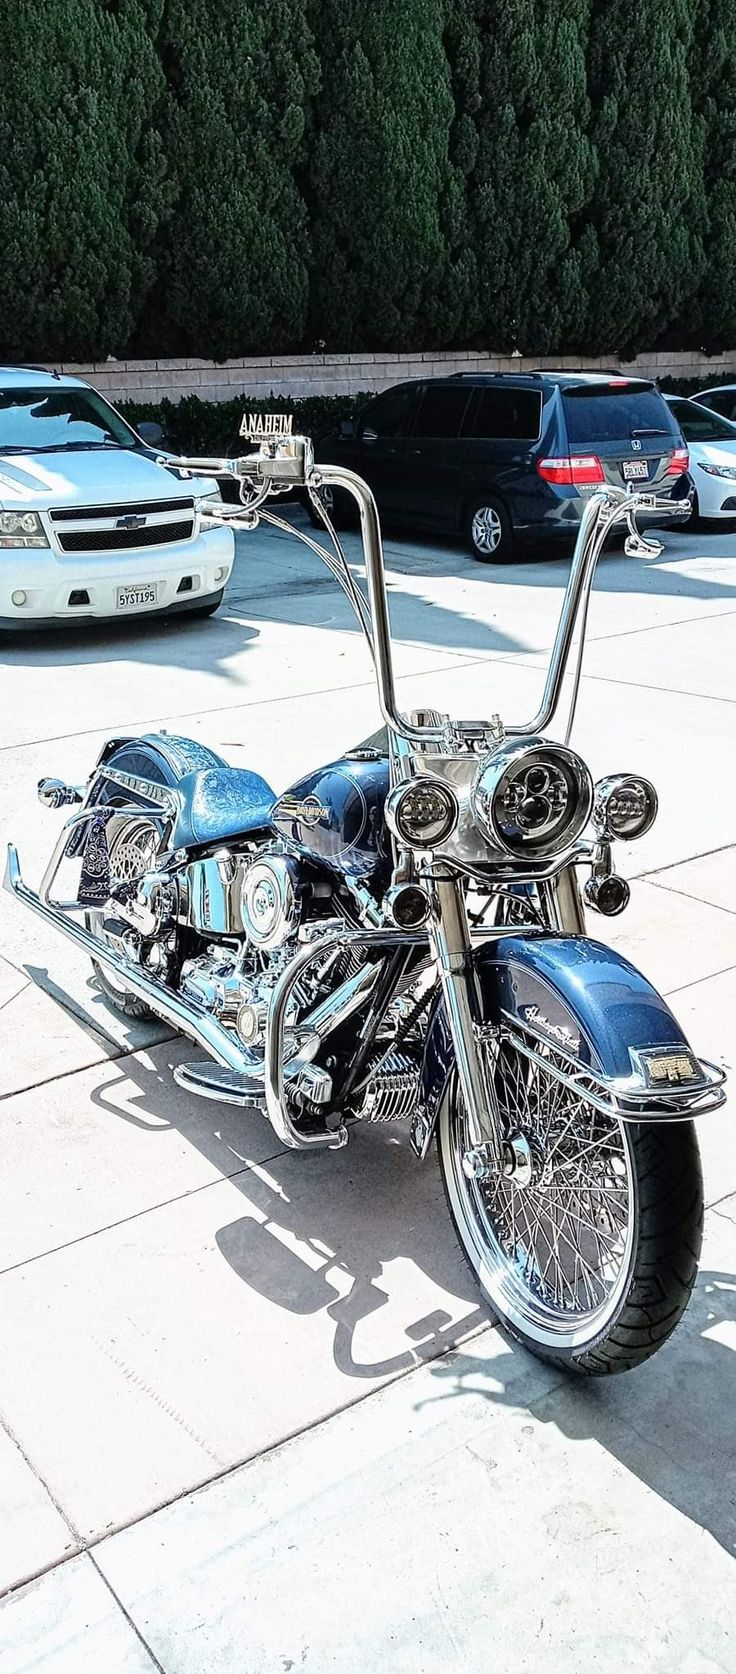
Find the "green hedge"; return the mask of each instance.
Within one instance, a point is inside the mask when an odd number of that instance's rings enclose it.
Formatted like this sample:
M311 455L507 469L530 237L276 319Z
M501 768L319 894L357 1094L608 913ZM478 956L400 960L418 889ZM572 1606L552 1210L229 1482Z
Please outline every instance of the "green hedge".
M119 402L118 409L133 427L146 420L160 422L173 449L183 454L225 456L247 449L247 444L239 442L239 429L244 412L284 412L293 414L293 433L306 435L315 440L330 431L336 430L344 419L354 419L371 396L368 391L354 396L317 396L301 399L274 397L264 400L245 397L221 403L204 401L195 396L184 397L178 403L165 399L159 403ZM667 377L659 381L662 391L684 395L695 394L703 385L703 379L679 379Z
M137 0L6 0L0 8L0 240L3 265L0 358L35 361L191 354L217 359L243 354L457 347L615 355L657 345L719 349L736 338L736 0L460 0Z
M283 397L255 400L246 397L224 402L208 402L191 395L176 402L165 399L159 403L119 403L119 410L134 427L146 420L160 422L174 450L182 453L225 456L247 449L249 444L239 441L239 430L244 412L283 412L293 414L293 432L316 438L338 427L343 419L353 418L370 396L366 393L353 396L317 396L300 399L291 399Z

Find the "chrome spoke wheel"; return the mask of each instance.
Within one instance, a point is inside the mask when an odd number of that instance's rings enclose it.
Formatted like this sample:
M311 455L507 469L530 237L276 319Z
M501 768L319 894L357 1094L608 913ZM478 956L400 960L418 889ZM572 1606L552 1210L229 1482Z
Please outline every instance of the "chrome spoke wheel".
M160 834L156 826L146 817L119 816L111 818L106 827L111 879L114 884L132 883L153 866L160 843ZM139 1015L147 1014L147 1009L142 1001L133 998L122 980L109 970L94 963L97 978L111 999L119 1001L121 1005L134 1004ZM87 928L104 944L110 940L104 929L105 912L101 909L90 909L86 915Z
M492 1074L505 1134L505 1171L489 1179L467 1178L462 1161L468 1146L465 1115L458 1097L446 1117L452 1126L447 1187L457 1227L489 1300L502 1319L528 1339L549 1349L575 1350L596 1340L615 1316L629 1287L637 1238L637 1200L630 1137L624 1124L601 1113L580 1094L566 1087L553 1075L554 1049L543 1049L551 1070L530 1061L510 1042L495 1047Z

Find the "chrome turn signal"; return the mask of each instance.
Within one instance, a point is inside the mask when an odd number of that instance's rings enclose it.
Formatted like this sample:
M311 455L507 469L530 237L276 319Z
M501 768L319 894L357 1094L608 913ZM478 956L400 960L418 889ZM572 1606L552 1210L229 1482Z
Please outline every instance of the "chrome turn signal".
M587 905L602 915L608 917L617 916L624 911L630 900L630 887L627 881L614 873L600 877L592 876L584 886L584 898Z

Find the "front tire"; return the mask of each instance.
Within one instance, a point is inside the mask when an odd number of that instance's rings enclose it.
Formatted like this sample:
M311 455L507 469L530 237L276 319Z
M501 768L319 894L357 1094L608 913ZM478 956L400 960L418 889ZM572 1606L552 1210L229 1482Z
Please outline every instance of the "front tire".
M445 1098L438 1125L438 1148L445 1193L458 1238L485 1299L501 1324L534 1355L572 1371L598 1376L628 1370L644 1362L665 1342L683 1315L695 1280L702 1239L703 1191L699 1152L693 1123L632 1124L604 1115L506 1042L498 1049L493 1074L501 1114L523 1166L510 1175L481 1183L463 1173L462 1158L469 1145L464 1110L456 1085Z

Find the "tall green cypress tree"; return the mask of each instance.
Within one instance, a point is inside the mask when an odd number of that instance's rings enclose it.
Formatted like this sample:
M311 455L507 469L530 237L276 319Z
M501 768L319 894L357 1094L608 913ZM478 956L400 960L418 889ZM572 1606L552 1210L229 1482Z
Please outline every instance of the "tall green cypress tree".
M165 169L152 115L161 91L161 72L138 0L120 0L111 10L93 0L29 0L3 8L0 17L0 60L4 68L0 93L0 242L3 270L0 352L9 358L87 358L125 349L143 292L153 282L150 253L166 195Z
M449 72L442 41L443 0L373 0L369 8L358 0L319 0L324 79L317 132L307 171L313 238L312 333L335 350L369 348L409 349L449 340L458 320L458 287L445 231L453 216L448 146L453 110Z
M473 7L451 0L446 41L453 70L457 117L453 133L453 161L465 174L464 198L468 239L473 247L477 269L476 293L468 298L466 329L489 346L519 349L526 354L542 353L575 340L584 313L587 254L580 227L594 187L594 159L587 133L588 119L585 69L589 0L475 0Z
M285 350L302 340L306 316L308 236L305 210L297 180L309 103L318 86L319 66L311 45L303 0L263 4L261 0L165 0L157 41L171 91L165 131L168 155L177 180L175 202L159 252L159 291L141 335L153 348L221 357L242 353Z
M694 24L690 63L690 81L694 109L704 126L704 181L707 211L707 229L704 236L705 258L700 286L681 320L684 338L714 352L736 342L736 0L694 0Z
M589 352L634 352L655 342L698 287L704 264L703 124L692 108L688 60L692 37L691 0L623 0L594 0L589 61L589 87L593 110L592 132L597 151L598 181L590 226L597 246L596 277L589 299L584 343Z

